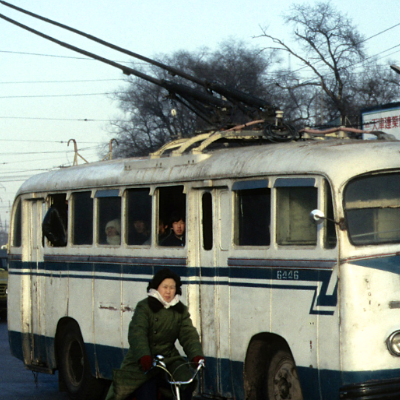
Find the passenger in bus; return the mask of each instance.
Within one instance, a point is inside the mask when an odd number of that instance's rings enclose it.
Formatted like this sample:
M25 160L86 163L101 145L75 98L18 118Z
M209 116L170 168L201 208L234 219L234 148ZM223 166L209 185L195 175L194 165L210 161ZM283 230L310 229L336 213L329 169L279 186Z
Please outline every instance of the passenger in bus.
M159 217L159 221L158 238L158 243L161 243L168 235L168 225L164 223L164 219L160 218Z
M149 226L150 226L148 222L142 218L139 217L134 220L133 225L134 231L133 229L131 243L135 245L150 244L150 230Z
M42 231L43 235L47 238L51 245L57 247L63 247L67 245L67 223L68 207L65 195L55 195L53 198L53 203L47 212L43 220L42 227Z
M167 237L159 244L162 246L185 246L185 214L178 212L174 212L171 217L169 226L171 227L171 231Z
M204 357L198 333L191 320L187 306L180 301L181 289L181 280L179 276L167 268L160 270L154 275L147 288L147 297L136 305L135 311L129 326L128 339L130 347L119 370L114 370L112 384L105 400L119 400L135 398L137 400L157 400L159 393L171 394L171 389L164 376L164 372L158 368L153 368L153 358L158 355L162 355L169 371L173 374L173 378L177 381L186 381L192 377L192 373L187 364L186 360L180 354L174 343L178 340L188 358L196 366ZM181 387L181 400L190 400L195 387L195 383Z
M121 225L119 219L115 219L108 222L105 227L106 237L107 244L114 245L119 245L121 242L120 231L121 233Z

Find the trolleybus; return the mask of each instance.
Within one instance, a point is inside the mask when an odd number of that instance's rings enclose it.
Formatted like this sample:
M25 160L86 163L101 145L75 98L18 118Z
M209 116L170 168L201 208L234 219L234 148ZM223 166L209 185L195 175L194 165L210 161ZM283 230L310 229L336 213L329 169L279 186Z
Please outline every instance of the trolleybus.
M179 274L184 282L183 299L199 332L206 357L206 367L198 388L199 394L209 398L242 399L351 399L373 394L398 398L400 391L400 142L392 140L361 140L343 132L332 137L303 139L296 142L211 148L216 134L175 142L148 157L107 161L71 167L34 176L21 186L13 206L9 250L8 325L11 353L33 371L51 373L59 370L60 387L68 392L71 398L97 398L104 382L112 379L112 370L119 367L128 348L127 331L136 303L146 296L147 283L158 269L167 266ZM163 246L163 237L170 228L169 218L175 211L185 215L185 239L181 246ZM65 217L64 240L57 241L45 234L44 221L53 208ZM116 224L120 239L111 243L107 241L106 225L111 221ZM147 235L146 241L138 233L140 229ZM236 143L244 140L237 131Z

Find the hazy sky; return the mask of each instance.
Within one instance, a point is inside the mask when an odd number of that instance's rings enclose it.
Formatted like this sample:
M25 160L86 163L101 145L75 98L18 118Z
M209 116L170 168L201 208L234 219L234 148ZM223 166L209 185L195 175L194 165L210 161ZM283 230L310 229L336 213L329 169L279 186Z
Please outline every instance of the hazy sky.
M18 188L27 177L59 166L71 165L73 160L73 144L66 145L71 138L77 141L80 154L90 162L98 160L98 147L110 139L108 120L122 117L117 104L107 94L124 86L124 76L119 70L82 56L23 30L0 18L0 155L0 214L3 225L9 218L8 210ZM268 28L268 33L290 42L290 28L284 25L282 15L295 1L284 0L274 1L251 0L247 2L236 0L173 0L169 1L153 0L102 0L57 0L9 0L12 4L86 32L137 53L150 57L165 53L170 54L178 50L195 50L206 46L213 50L224 40L235 38L255 46L266 47L271 44L264 38L253 38L261 33L260 26ZM332 4L351 18L361 33L368 37L381 32L399 23L398 0L333 0ZM0 13L56 38L118 62L130 62L129 57L20 13L0 4ZM369 55L378 55L383 64L387 56L400 63L400 25L366 42Z

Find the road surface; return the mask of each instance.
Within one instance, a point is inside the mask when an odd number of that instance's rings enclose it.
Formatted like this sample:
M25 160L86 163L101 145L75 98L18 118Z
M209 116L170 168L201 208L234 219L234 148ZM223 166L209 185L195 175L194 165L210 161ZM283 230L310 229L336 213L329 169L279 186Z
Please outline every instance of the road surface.
M58 392L58 375L38 374L37 385L35 382L33 373L29 370L25 369L23 362L11 356L8 339L7 322L0 319L0 400L68 400L67 394Z

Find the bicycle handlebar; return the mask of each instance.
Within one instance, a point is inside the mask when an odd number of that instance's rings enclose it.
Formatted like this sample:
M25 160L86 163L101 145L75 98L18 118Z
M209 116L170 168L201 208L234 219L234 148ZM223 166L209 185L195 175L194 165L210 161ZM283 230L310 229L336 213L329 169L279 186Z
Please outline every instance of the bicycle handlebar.
M171 384L179 386L192 383L197 375L201 369L205 367L205 362L203 359L199 361L198 365L192 377L192 378L187 381L175 381L172 375L168 370L165 363L164 362L164 357L160 355L159 355L154 358L153 362L153 366L161 369L165 371L171 379L167 379L168 383Z

